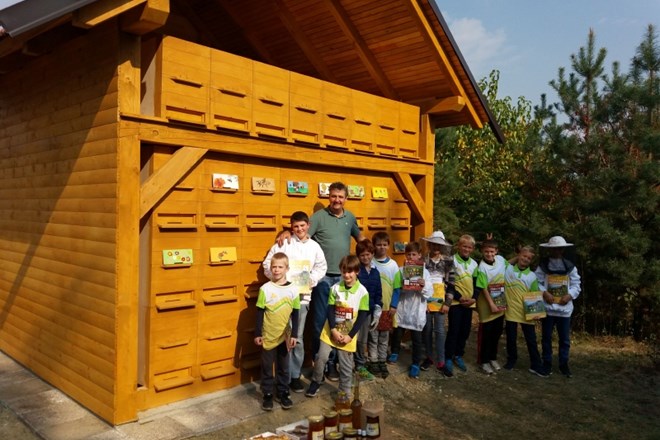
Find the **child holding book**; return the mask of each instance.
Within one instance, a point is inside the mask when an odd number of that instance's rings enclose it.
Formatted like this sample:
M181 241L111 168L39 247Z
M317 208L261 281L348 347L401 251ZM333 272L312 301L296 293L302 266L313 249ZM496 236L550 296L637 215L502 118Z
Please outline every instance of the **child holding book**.
M390 308L392 297L399 296L402 283L401 273L398 264L388 256L390 245L390 238L386 231L377 231L372 238L375 250L374 263L380 274L382 297L382 312L378 323L375 328L371 327L368 344L369 363L368 367L369 371L376 376L387 379L389 373L386 362L388 354L390 332L393 328L393 321L396 310Z
M367 348L369 333L371 328L375 329L380 319L382 308L382 292L381 279L378 270L373 262L373 258L375 249L370 239L366 239L357 243L356 248L356 253L360 261L360 269L358 275L358 279L362 285L366 288L369 294L369 312L370 318L365 321L358 334L358 340L357 349L355 353L355 362L356 370L361 380L373 380L374 376L366 367Z
M427 243L428 253L424 260L425 267L429 272L433 286L433 292L432 301L427 302L427 310L426 323L423 330L423 339L426 351L426 358L419 367L423 370L428 370L434 363L439 371L443 371L445 364L445 346L446 340L445 317L453 298L455 276L453 258L451 254L452 246L446 240L442 231L434 231L431 236L422 238ZM435 338L435 344L432 343Z
M307 398L316 396L323 378L325 365L333 348L337 349L339 373L339 391L351 396L352 377L354 368L354 355L357 345L357 333L369 316L369 295L367 289L358 281L358 275L360 268L360 260L354 255L349 255L342 258L339 263L342 280L331 287L328 302L327 320L323 328L320 338L320 346L313 373L312 380L306 394Z
M482 261L478 264L477 275L477 287L482 289L477 301L477 310L479 317L478 344L479 362L483 372L490 375L502 368L497 361L498 344L504 328L504 311L506 307L504 292L504 279L505 271L509 264L502 256L498 255L498 245L495 240L487 239L481 244Z
M304 388L301 378L301 369L304 361L305 351L303 339L307 315L310 308L311 294L312 290L326 274L327 266L324 254L319 244L310 238L308 234L310 224L308 215L302 211L297 211L291 214L290 221L292 234L291 241L283 240L281 245L276 243L272 246L262 264L265 275L271 280L272 274L270 269L272 256L279 252L286 254L289 259L290 270L286 274L287 280L297 287L300 295L300 307L298 332L296 336L296 344L291 353L290 378L290 389L295 392L303 392Z
M428 271L423 264L421 250L421 245L417 242L409 242L405 248L406 263L401 269L403 284L399 296L392 297L391 308L396 310L396 327L393 333L391 356L396 363L400 349L401 341L406 329L410 330L412 342L412 363L409 369L409 377L418 379L423 354L422 331L426 322L426 315L427 301L433 294L433 284Z
M560 372L569 379L572 375L569 367L570 333L570 320L573 310L573 302L579 295L581 290L580 283L580 276L573 262L563 256L565 249L574 245L560 236L555 236L539 246L549 251L549 256L543 257L535 272L544 298L547 316L541 320L542 324L542 353L543 365L547 372L551 372L552 364L552 336L554 328L557 328L559 350L558 355L558 361Z
M457 251L454 255L455 285L454 297L448 310L448 329L445 347L445 367L443 371L444 375L448 377L453 376L453 369L454 363L461 371L468 371L463 358L467 340L470 334L472 319L472 315L479 293L479 289L475 287L478 266L475 260L470 257L475 247L475 239L469 235L462 235L457 244Z
M518 251L515 265L509 265L505 271L505 296L506 300L505 321L507 357L507 362L504 368L510 370L514 368L517 361L517 326L521 326L530 358L530 365L529 372L540 377L548 377L548 372L543 368L538 348L534 321L527 320L525 312L524 299L526 293L539 291L539 285L536 275L529 267L535 254L532 246L524 246Z
M281 252L273 255L270 261L271 280L260 287L256 305L255 344L262 347L261 360L261 390L263 394L262 409L268 411L273 410L273 393L276 385L276 399L281 405L283 409L290 409L293 404L289 395L289 350L296 345L296 338L291 336L298 333L298 312L300 308L300 298L297 288L285 278L289 267L289 261L287 255ZM273 366L275 366L277 375L276 382L273 376Z

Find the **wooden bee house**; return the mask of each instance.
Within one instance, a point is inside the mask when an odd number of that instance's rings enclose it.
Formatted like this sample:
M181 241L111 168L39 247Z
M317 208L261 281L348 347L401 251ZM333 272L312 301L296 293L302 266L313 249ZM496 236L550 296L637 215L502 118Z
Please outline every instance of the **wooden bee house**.
M501 140L501 134L433 0L338 0L220 1L112 0L69 2L65 10L48 10L55 2L27 0L29 8L13 8L15 1L0 12L4 33L0 35L0 246L5 261L0 276L0 349L113 425L135 419L141 410L231 387L258 377L259 352L253 340L255 300L264 278L259 266L275 237L296 210L311 212L327 204L327 185L340 180L349 186L348 209L355 213L364 235L387 230L399 258L401 244L433 232L434 128L467 124L479 128L488 123Z

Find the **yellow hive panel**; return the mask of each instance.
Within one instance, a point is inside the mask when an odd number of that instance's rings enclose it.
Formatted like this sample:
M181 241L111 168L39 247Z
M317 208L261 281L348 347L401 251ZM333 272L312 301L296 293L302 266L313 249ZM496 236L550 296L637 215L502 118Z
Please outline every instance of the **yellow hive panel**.
M289 138L289 71L258 62L253 62L253 88L254 92L253 103L253 110L254 130L257 135L284 138Z
M252 130L253 69L252 60L217 50L211 50L211 67L210 90L212 124L219 128L248 132Z
M291 137L296 141L308 143L319 144L321 140L322 110L322 85L321 81L310 77L291 72L290 77L290 121Z

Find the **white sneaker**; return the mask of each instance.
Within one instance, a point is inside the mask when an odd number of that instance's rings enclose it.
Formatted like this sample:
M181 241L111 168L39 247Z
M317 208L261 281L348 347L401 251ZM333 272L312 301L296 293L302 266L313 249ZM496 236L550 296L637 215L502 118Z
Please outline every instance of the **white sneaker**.
M500 365L496 360L492 360L491 362L490 360L490 365L493 369L493 370L497 371L501 370L501 366Z
M487 374L490 375L494 373L494 371L489 363L485 363L481 365L482 371Z

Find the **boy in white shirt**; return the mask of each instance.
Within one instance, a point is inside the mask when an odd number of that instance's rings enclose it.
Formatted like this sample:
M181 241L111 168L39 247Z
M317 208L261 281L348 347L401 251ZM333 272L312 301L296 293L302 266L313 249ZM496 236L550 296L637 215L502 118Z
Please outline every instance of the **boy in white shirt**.
M290 269L287 273L287 280L297 287L300 295L300 307L298 333L295 338L297 342L290 357L291 361L290 370L290 387L292 391L299 393L304 391L304 386L301 380L301 370L305 353L303 338L306 319L309 310L312 289L326 274L327 266L324 254L320 246L307 235L310 225L309 218L305 212L297 211L292 214L290 219L293 236L290 241L284 240L282 245L275 243L269 251L262 265L266 276L271 280L272 274L270 268L272 256L278 252L286 254L289 259L289 265Z

